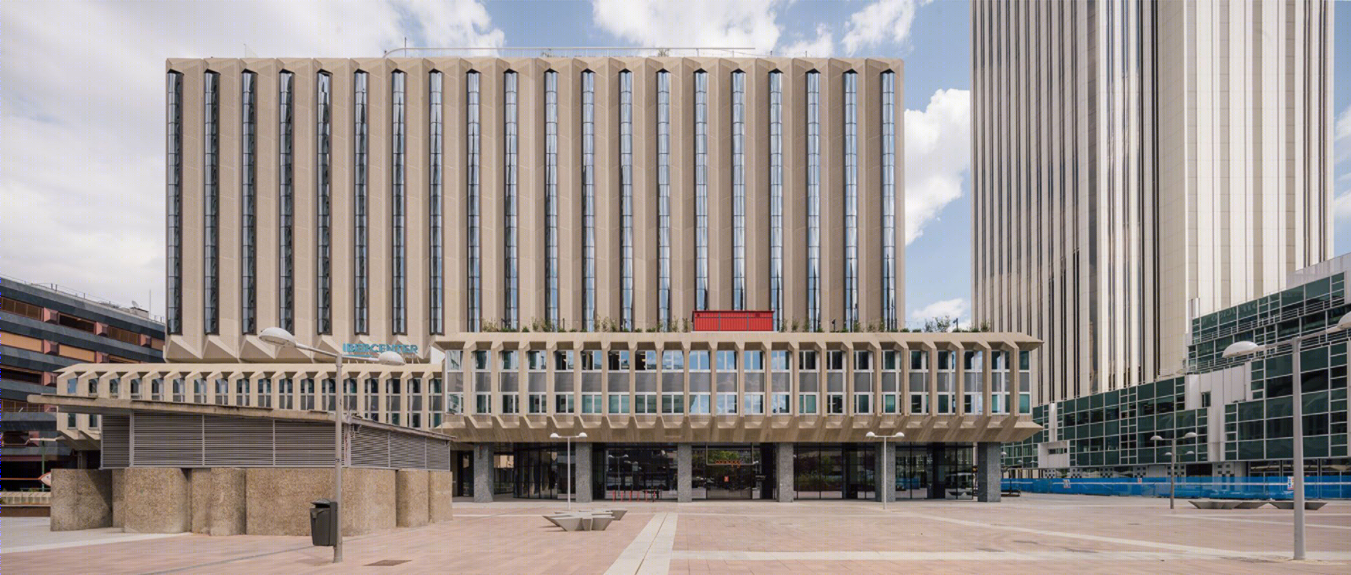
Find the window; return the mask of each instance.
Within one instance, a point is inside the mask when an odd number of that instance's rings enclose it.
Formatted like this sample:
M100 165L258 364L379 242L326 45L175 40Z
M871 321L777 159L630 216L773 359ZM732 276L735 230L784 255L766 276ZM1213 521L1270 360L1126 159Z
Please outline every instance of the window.
M583 414L598 414L602 413L601 407L602 403L602 395L598 393L587 393L582 396L582 402Z
M886 393L883 397L883 413L888 414L895 414L899 412L898 410L897 395L892 393Z
M820 177L821 156L820 140L821 130L819 118L820 112L820 73L815 71L809 71L806 76L806 89L807 163L806 167L807 213L807 300L808 326L812 329L819 329L821 324L820 265L820 236L821 232L820 209L821 182Z
M200 378L193 379L193 403L202 404L207 404L206 380Z
M250 334L256 332L256 201L257 197L256 180L256 146L257 126L256 73L246 71L241 74L240 193L240 239L241 307L240 326L243 333Z
M908 387L910 402L910 412L914 414L928 414L928 371L929 353L922 351L909 351L910 367L908 378Z
M336 383L334 379L330 378L325 378L320 381L320 387L322 398L322 409L326 411L332 411L336 410Z
M991 397L990 414L1008 414L1010 392L1009 387L1008 357L1010 352L999 350L991 352L991 386L992 390Z
M662 356L662 371L667 372L676 372L684 370L684 355L682 351L676 350L664 350Z
M596 247L595 227L596 221L595 198L595 167L594 163L595 141L595 73L588 70L582 73L582 184L583 200L582 204L583 220L583 285L582 312L585 331L595 330L596 314Z
M658 286L659 326L668 329L673 329L673 319L671 313L671 257L670 154L671 117L670 72L663 70L657 73L657 170L658 218Z
M156 379L152 379L150 383L150 400L155 401L162 401L164 397L163 380L158 378Z
M621 227L620 243L621 253L621 324L624 329L632 329L634 320L633 235L633 167L632 163L633 151L633 74L626 70L619 73L620 91L620 205Z
M257 384L258 404L259 407L270 408L272 404L272 393L271 380L266 378L258 380Z
M241 379L236 381L236 398L235 405L242 406L250 406L250 381L247 379Z
M719 350L716 355L717 359L717 371L724 373L737 371L737 355L736 351L728 350Z
M357 398L358 384L356 379L348 377L344 381L344 409L353 412L357 412Z
M204 74L203 117L203 160L202 171L203 193L203 270L204 274L203 291L204 305L203 328L206 334L219 334L219 271L220 219L219 215L220 201L219 176L220 166L220 137L219 118L220 114L219 73L208 72Z
M283 70L279 75L278 118L279 123L278 138L278 254L279 283L278 288L279 319L283 329L294 332L294 189L293 185L294 165L293 74Z
M781 392L772 394L771 399L771 413L775 415L786 415L790 414L790 394Z
M799 414L804 415L815 415L817 412L817 400L818 398L816 394L799 394Z
M736 71L731 74L732 90L732 124L731 128L732 154L732 240L733 280L732 305L733 309L746 309L746 256L745 252L746 237L745 134L746 106L745 100L746 74L741 71Z
M611 393L609 396L609 405L608 414L629 414L629 395L620 393Z
M984 361L983 351L964 351L963 356L963 414L980 414L984 413L983 399Z
M166 182L167 193L166 226L167 253L166 266L167 275L166 322L168 334L182 334L182 266L183 192L182 188L183 166L183 73L170 71L167 75L166 120L167 127L166 160L167 171Z
M744 413L748 415L764 415L764 393L746 393L743 395Z
M562 414L570 414L574 413L574 396L569 393L561 393L555 395L555 413Z
M775 325L782 329L784 324L783 307L784 280L783 276L784 216L783 193L784 187L783 122L783 74L776 70L769 73L769 143L770 239L770 305L774 313Z
M939 350L938 355L937 377L938 383L938 403L935 413L941 415L954 414L956 406L956 367L957 355L956 351Z
M481 142L480 119L480 80L478 72L470 71L466 74L466 84L467 88L466 101L466 201L467 237L466 242L468 263L467 270L467 309L468 331L477 331L481 330L482 314L480 228L480 150ZM491 413L480 409L480 413Z
M703 393L690 393L690 408L689 413L692 415L706 415L710 414L710 394L705 392Z
M353 256L354 260L353 299L355 313L353 317L354 331L358 334L369 334L368 290L369 286L369 219L368 180L369 176L368 73L358 70L354 76L354 116L353 137L354 141L353 182Z
M517 75L514 71L505 71L504 76L503 143L504 147L503 206L504 309L503 326L509 328L514 328L518 325L519 317L518 231L517 226L518 202L517 198L518 110Z
M429 88L428 167L428 230L429 250L428 273L429 330L432 335L445 334L443 305L444 291L443 208L443 74L438 71L431 71L428 78Z
M530 393L528 396L528 413L533 414L542 414L547 413L547 394L541 393Z
M366 391L366 418L376 421L380 421L379 412L380 414L379 399L379 383L377 379L373 378L368 378L365 383Z
M185 383L183 379L174 379L172 382L172 401L181 403L186 401L186 396Z
M872 395L869 393L854 393L854 412L857 414L868 414L872 413L871 402Z
M332 97L332 77L328 72L320 72L317 77L316 128L317 141L316 154L316 181L317 185L316 204L316 267L317 271L316 294L316 305L317 309L316 330L319 334L331 334L331 227L332 223L331 210Z
M717 394L717 406L719 415L733 415L737 414L737 393L721 392Z
M558 123L559 119L558 84L558 72L550 70L545 72L545 169L544 178L545 198L545 245L546 319L551 327L558 328L561 322L559 285L558 206Z
M422 402L421 379L417 378L412 378L407 381L408 411L409 417L408 426L415 428L422 428L422 423L421 415L422 407Z
M831 393L827 395L828 403L828 414L836 415L844 413L844 394L840 393Z
M314 380L309 378L301 379L300 388L300 410L315 410L315 389Z
M888 71L881 74L882 99L881 103L882 197L882 243L883 319L888 329L894 330L900 328L897 310L896 229L896 126L895 121L896 111L896 89L894 72Z
M634 397L634 414L649 414L654 415L658 413L657 408L657 395L654 393L645 392L641 393L636 393Z
M5 297L0 297L0 310L22 316L43 321L43 307Z
M850 71L843 74L844 90L844 251L843 257L845 276L844 305L845 323L848 330L855 330L859 321L858 308L859 289L858 282L858 236L859 232L858 219L858 171L857 72Z
M519 413L519 396L512 393L505 393L501 395L502 405L502 414L515 414Z
M407 334L406 233L407 210L405 185L406 171L406 73L396 70L392 75L392 139L390 143L392 156L390 192L391 238L391 280L390 293L392 312L391 324L393 334ZM414 422L412 427L421 427Z
M708 309L709 303L708 239L709 229L708 185L708 74L701 70L694 72L695 110L694 158L695 210L695 250L696 264L695 309L699 310Z
M684 397L683 393L669 392L662 395L662 413L667 414L680 414L684 413Z

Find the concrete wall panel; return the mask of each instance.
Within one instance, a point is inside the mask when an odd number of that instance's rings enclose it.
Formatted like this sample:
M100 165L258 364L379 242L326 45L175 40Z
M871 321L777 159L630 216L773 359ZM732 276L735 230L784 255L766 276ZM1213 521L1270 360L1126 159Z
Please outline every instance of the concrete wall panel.
M53 469L52 473L53 479L51 505L51 531L66 531L108 527L113 526L113 496L112 475L110 471L87 469Z

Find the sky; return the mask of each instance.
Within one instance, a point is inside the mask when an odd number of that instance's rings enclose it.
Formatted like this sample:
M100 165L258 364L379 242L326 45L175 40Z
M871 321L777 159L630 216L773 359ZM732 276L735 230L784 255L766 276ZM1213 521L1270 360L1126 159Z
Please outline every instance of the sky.
M915 323L937 315L970 318L970 7L965 1L897 0L840 1L804 0L743 0L663 2L652 0L591 0L484 2L475 0L326 2L295 0L286 2L0 2L0 240L5 247L0 274L35 283L50 283L127 306L134 302L162 315L164 292L164 59L171 57L373 57L398 46L495 47L682 46L749 47L779 55L904 57L905 61L906 318ZM1351 252L1351 55L1335 61L1335 252ZM1351 2L1336 9L1336 54L1351 54Z

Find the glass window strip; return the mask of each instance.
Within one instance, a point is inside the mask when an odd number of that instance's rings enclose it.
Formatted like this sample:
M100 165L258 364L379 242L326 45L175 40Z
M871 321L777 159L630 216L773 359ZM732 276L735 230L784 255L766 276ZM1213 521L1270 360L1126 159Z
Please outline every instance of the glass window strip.
M220 141L219 118L220 114L219 73L205 72L203 80L203 167L202 173L203 185L203 271L204 275L203 292L204 307L203 322L204 334L219 334L219 224L220 193L219 186L220 154L219 145Z
M559 117L558 100L558 72L550 70L545 73L545 210L546 227L545 234L546 319L554 329L560 328L559 257L558 234L558 124Z
M332 223L331 208L332 78L329 72L320 72L317 77L316 124L316 241L316 306L317 310L316 331L320 334L331 334L331 271L331 227Z
M595 167L594 162L595 140L595 73L589 70L582 73L582 151L583 225L583 319L586 331L594 330L596 321L596 269L595 255L596 249L595 226Z
M293 186L294 164L294 108L293 104L294 90L294 74L283 70L279 75L278 119L279 123L278 136L278 206L279 316L281 327L289 331L294 331L294 190Z
M480 232L480 151L481 141L480 118L480 77L478 72L471 71L466 74L466 128L467 180L466 184L467 198L466 212L467 226L467 252L468 262L467 309L468 331L477 331L481 329L482 313L481 305Z
M881 75L882 100L881 104L882 126L882 187L883 251L882 257L883 285L883 314L885 323L888 329L899 329L899 319L897 313L896 237L895 182L896 165L895 86L895 72L888 71Z
M819 121L820 95L820 72L812 71L806 74L807 154L807 300L808 325L813 329L821 329L820 280L819 276L820 264L820 125Z
M745 245L746 203L745 174L745 124L746 108L745 103L746 73L737 71L732 73L732 213L733 227L732 240L733 262L733 280L732 307L739 310L746 308Z
M397 335L407 334L406 298L407 291L406 276L406 191L405 187L406 159L406 74L400 70L392 73L392 129L393 135L391 144L392 164L391 193L391 224L392 232L391 278L392 332Z
M670 73L663 70L657 74L657 176L658 196L659 288L658 299L660 324L666 329L673 329L673 322L671 304L671 243L670 178L670 130L671 114Z
M708 309L709 304L708 247L708 198L707 165L708 95L708 74L702 70L694 73L695 91L695 136L694 140L695 170L695 216L696 294L695 309L700 310Z
M354 140L353 191L353 275L354 332L358 334L369 334L369 252L369 214L368 191L369 163L369 75L363 71L357 71L354 76L353 125Z
M620 84L620 116L621 238L621 324L625 330L633 328L634 285L633 270L633 167L632 163L633 141L633 74L629 71L621 71L619 76Z
M428 222L429 244L429 332L437 335L445 333L443 301L444 295L443 210L443 74L437 70L429 73L429 130L428 134L429 166Z
M844 93L844 217L845 317L846 330L856 330L859 319L858 252L859 231L858 220L858 104L857 95L858 73L850 71L843 75Z
M240 150L241 224L240 254L241 282L241 332L249 335L256 331L256 283L257 261L256 254L257 236L256 225L257 191L256 186L257 164L256 158L257 144L257 100L256 96L257 74L245 70L241 75L241 146Z
M779 329L784 329L783 306L783 246L784 238L783 215L783 73L775 71L769 74L769 140L770 162L769 170L770 190L770 304L774 313L774 320Z
M513 71L506 71L504 75L504 135L503 139L504 153L503 217L504 235L504 309L503 326L507 328L515 328L518 322L519 298L517 203L518 100L518 87L517 74Z
M183 149L183 73L170 71L167 75L166 104L166 198L167 276L166 321L169 334L182 334L182 181L183 167L182 157Z

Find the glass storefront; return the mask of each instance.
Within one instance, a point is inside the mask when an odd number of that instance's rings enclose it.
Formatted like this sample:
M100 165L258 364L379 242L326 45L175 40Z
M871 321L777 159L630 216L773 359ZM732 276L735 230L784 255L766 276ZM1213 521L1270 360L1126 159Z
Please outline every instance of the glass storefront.
M767 497L764 493L765 475L762 464L761 447L756 445L737 446L694 446L692 452L692 498L697 499L759 499Z
M875 497L876 483L875 479L877 445L814 445L800 444L795 447L795 458L794 462L796 499L869 499Z
M597 446L593 453L593 478L604 480L593 481L593 497L597 499L649 499L653 498L676 500L676 447L672 445L654 445L650 446Z
M567 457L566 448L562 446L517 447L514 457L514 470L515 482L513 495L518 498L541 499L556 499L566 497L568 487L567 482Z

